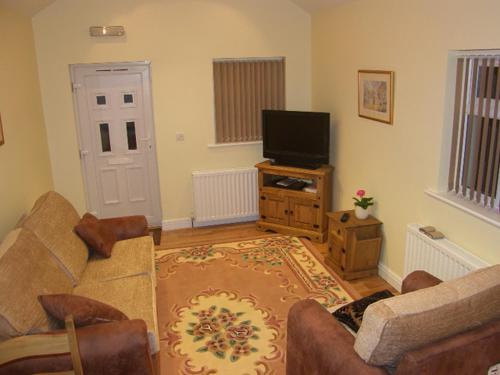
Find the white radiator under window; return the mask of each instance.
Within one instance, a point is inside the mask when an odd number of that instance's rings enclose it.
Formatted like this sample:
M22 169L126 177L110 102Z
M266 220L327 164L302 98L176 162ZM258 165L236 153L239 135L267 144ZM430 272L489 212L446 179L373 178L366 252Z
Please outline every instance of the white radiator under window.
M428 237L419 231L420 225L416 224L409 224L407 231L405 261L405 276L416 270L424 270L443 280L450 280L464 275L474 270L491 265L475 256L447 239L433 240Z
M194 198L194 226L204 226L257 220L258 216L258 184L257 180L258 176L256 168L246 168L242 169L233 169L209 171L198 171L192 172Z

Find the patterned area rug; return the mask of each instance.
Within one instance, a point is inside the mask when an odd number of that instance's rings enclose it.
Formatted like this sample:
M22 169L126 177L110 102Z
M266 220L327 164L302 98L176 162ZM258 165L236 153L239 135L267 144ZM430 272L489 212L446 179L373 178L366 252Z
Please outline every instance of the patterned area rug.
M157 251L158 301L158 316L160 332L162 374L216 374L229 375L252 374L285 374L286 330L286 321L289 308L299 299L314 298L327 308L350 302L352 298L336 279L318 259L309 243L294 237L282 236L239 242Z

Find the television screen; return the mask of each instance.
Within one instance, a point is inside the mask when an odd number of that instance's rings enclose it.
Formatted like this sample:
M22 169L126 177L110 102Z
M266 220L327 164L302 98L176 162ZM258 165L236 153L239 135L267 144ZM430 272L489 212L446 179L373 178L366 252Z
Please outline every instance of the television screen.
M263 110L263 145L264 157L273 159L280 164L285 164L306 166L310 165L329 164L329 148L330 138L329 134L330 126L330 113L314 112L282 111L283 110Z

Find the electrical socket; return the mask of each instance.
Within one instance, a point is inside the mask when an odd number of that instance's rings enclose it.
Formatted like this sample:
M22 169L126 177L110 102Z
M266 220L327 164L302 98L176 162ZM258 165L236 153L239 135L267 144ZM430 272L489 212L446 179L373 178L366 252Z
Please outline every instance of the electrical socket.
M176 141L184 141L184 133L176 133Z

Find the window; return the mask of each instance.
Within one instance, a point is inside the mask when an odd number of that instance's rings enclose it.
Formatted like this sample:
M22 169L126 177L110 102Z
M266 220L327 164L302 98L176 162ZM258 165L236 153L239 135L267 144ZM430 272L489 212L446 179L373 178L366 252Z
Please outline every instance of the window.
M134 102L133 97L133 95L131 94L124 94L123 99L124 104L130 104Z
M500 96L500 77L499 73L500 59L500 54L483 56L471 55L457 58L457 68L451 156L448 184L449 191L478 205L498 211L500 198Z
M111 150L110 134L109 129L109 124L107 123L100 123L99 125L101 140L101 144L102 152L110 152Z
M261 122L261 113L263 109L285 109L285 58L261 58L259 59L222 59L213 61L215 106L216 143L229 143L258 141L262 139Z
M127 121L126 124L127 140L128 146L128 150L137 150L137 144L136 133L135 122L133 121Z
M122 101L120 105L121 108L132 108L136 107L136 95L135 91L127 91L121 93L121 101Z
M102 105L106 105L106 96L104 95L99 95L97 96L96 97L96 101L97 105L102 106Z

